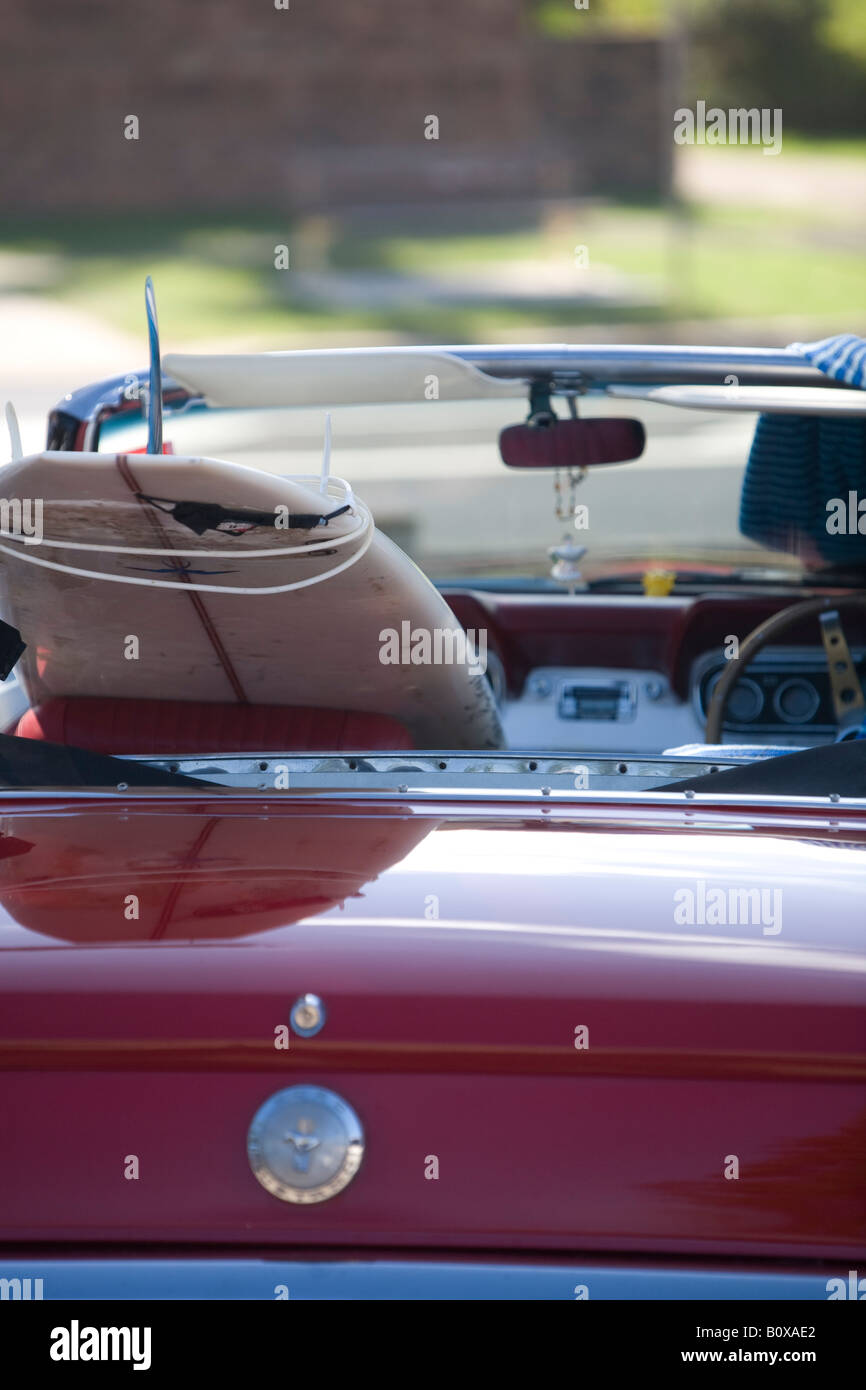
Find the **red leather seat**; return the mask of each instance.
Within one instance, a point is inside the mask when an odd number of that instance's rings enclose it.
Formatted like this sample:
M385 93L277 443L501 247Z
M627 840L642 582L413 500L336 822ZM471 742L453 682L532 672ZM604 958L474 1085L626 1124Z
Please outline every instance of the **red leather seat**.
M53 698L23 714L14 731L18 736L71 745L104 754L150 755L249 752L403 751L414 746L407 729L388 715L313 708L86 697L82 698Z

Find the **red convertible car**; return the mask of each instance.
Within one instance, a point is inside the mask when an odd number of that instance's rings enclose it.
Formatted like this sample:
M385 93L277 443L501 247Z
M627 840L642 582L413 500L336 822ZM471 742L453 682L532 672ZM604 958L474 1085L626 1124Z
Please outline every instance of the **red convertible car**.
M864 1299L866 1287L866 397L842 345L769 350L574 346L401 348L234 356L153 355L151 369L72 393L52 413L45 452L3 467L0 791L0 1294L19 1299Z

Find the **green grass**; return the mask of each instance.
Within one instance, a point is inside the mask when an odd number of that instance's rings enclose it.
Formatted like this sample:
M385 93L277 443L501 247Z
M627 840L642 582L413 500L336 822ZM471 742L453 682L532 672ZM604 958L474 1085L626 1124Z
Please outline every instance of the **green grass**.
M866 164L866 137L846 136L818 138L784 130L783 153L791 153L815 155L827 157L843 157L862 161ZM866 167L864 168L864 178L866 178Z
M86 219L0 226L0 272L16 251L23 253L20 288L61 299L131 333L143 334L143 284L146 273L155 276L163 339L174 346L195 341L236 338L269 346L286 346L315 334L370 333L401 340L458 341L491 339L526 327L579 331L588 324L667 323L682 319L810 317L862 332L866 292L866 263L852 229L839 229L825 207L801 207L783 215L763 209L723 206L685 207L675 214L663 207L596 203L548 227L451 234L353 234L337 229L326 254L331 267L346 271L382 271L423 277L511 262L556 262L577 286L580 274L574 267L574 245L586 244L592 266L609 266L652 290L652 302L623 298L605 306L539 301L444 304L417 294L407 307L311 307L298 301L291 272L274 270L274 246L288 244L295 268L307 256L302 230L263 213L247 219L177 217Z
M801 218L790 225L778 218L755 214L755 209L713 208L686 210L680 217L649 213L612 216L603 212L587 223L585 239L596 259L638 276L653 276L664 282L666 316L696 318L769 318L793 314L816 317L855 313L866 304L866 263L858 248L825 247L819 228L814 230Z
M827 136L816 137L791 129L785 124L783 111L783 140L781 156L765 156L760 145L739 144L734 142L715 145L707 144L700 147L700 157L705 160L730 158L749 159L769 165L771 160L783 159L788 154L806 155L816 159L831 158L845 158L866 164L866 137L849 135ZM709 106L714 107L722 103L708 102Z
M339 249L341 265L372 265L412 274L495 264L507 260L557 260L568 271L575 244L587 244L591 264L605 265L660 286L662 298L656 311L622 306L623 316L667 320L673 317L771 317L793 313L820 316L848 312L866 304L866 262L852 237L851 246L827 244L824 209L800 210L784 221L761 210L724 207L685 209L677 216L664 209L614 207L594 209L576 218L569 233L564 227L556 244L542 234L510 233L469 237L390 237ZM564 315L571 322L617 318L609 311L569 308ZM540 305L527 310L537 320ZM563 321L559 309L551 321Z

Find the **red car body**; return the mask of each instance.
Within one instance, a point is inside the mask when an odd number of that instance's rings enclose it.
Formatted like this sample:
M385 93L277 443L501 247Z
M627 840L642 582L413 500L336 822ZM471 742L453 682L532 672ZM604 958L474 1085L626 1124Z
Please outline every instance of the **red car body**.
M499 751L411 747L385 730L336 742L317 724L286 701L269 736L240 737L248 706L125 700L99 683L10 724L0 837L0 1109L10 1139L0 1146L0 1298L511 1298L818 1299L866 1297L866 940L866 799L861 740L833 746L843 722L817 618L844 606L852 693L866 670L866 608L837 569L790 584L785 573L727 569L710 548L707 570L677 572L675 593L658 593L618 567L612 585L569 594L472 576L439 585L460 625L485 633L504 734ZM832 380L796 351L582 346L430 349L464 401L518 382L533 411L546 394L685 387L755 386L813 391ZM356 405L362 365L366 403L415 400L417 360L339 350L327 374L301 354L280 355L277 406ZM149 392L148 449L160 450L159 400L197 432L202 407L232 408L240 369L258 402L260 363L176 358L179 378ZM87 453L141 421L141 402L122 377L67 396L49 419L49 450ZM802 620L757 694L785 726L751 716L723 725L730 635L747 643L790 606ZM335 1115L345 1120L341 1155L317 1188L303 1164ZM775 694L803 670L816 682L813 714L785 721ZM325 716L351 714L351 681L325 701ZM737 747L706 733L712 710ZM291 782L274 783L276 755L292 763ZM151 315L152 381L160 376L154 319ZM297 1025L311 995L316 1032ZM597 681L578 710L583 673Z
M412 804L174 797L138 793L133 801L22 798L3 818L0 1007L3 1113L18 1142L3 1147L0 1232L7 1254L160 1252L348 1252L597 1258L783 1262L788 1269L842 1274L866 1252L864 1184L866 1037L866 825L811 809L647 806L645 799L609 805ZM252 1114L277 1089L304 1081L337 1090L361 1116L368 1147L359 1175L335 1200L309 1207L282 1204L255 1182L244 1144ZM718 888L756 882L782 892L784 929L675 923L675 895L699 880ZM311 990L325 1002L328 1022L317 1036L276 1046L293 1000ZM124 1179L127 1156L139 1157L139 1179Z

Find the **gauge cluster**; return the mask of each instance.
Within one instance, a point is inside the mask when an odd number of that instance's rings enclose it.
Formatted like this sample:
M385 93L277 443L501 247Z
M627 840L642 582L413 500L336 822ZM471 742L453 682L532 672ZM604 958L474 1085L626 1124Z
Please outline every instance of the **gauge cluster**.
M772 647L761 653L747 667L731 692L724 724L725 732L737 733L787 735L834 735L836 728L830 682L823 647ZM705 654L696 662L692 674L693 700L700 715L704 720L715 687L728 665L722 650ZM866 674L866 649L852 649L852 658L861 682Z

